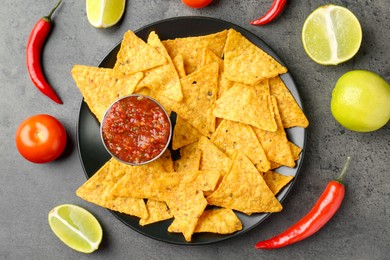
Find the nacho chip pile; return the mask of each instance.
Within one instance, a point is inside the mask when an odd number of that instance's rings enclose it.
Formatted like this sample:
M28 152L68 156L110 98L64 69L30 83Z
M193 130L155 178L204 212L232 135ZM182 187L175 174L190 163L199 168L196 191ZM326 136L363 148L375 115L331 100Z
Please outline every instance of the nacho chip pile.
M235 212L241 212L247 215L282 211L282 207L275 195L292 180L293 176L285 176L273 170L281 166L294 167L302 149L288 140L285 129L292 127L308 127L308 120L279 75L288 72L286 68L235 30L231 29L212 34L194 37L160 40L157 32L151 32L146 42L130 30L125 34L113 69L76 65L72 68L72 75L89 108L99 121L110 104L120 97L134 93L148 95L159 101L170 112L176 115L172 144L173 150L180 150L180 157L173 160L169 149L163 156L149 164L140 166L125 165L112 158L76 191L78 196L90 202L112 210L138 217L142 226L173 218L167 231L182 234L187 242L191 240L194 233L206 232L229 235L242 229L242 224Z

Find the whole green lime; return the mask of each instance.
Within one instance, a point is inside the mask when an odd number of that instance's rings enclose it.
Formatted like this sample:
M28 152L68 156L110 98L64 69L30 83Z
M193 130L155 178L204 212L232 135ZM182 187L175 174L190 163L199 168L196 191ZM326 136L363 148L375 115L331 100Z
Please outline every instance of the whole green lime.
M380 76L373 72L364 70L355 70L346 73L340 77L335 86L332 93L331 104L331 111L334 117L341 125L350 130L360 132L369 132L377 130L387 124L390 118L390 85Z

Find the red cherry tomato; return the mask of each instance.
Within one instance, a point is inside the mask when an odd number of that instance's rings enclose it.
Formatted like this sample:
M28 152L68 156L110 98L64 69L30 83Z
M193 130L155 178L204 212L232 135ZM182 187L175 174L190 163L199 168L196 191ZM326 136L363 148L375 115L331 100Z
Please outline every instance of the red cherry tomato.
M67 136L66 131L61 122L52 116L44 114L40 114L28 118L20 124L16 132L16 137L15 137L17 149L24 158L34 163L46 163L55 160L61 155L65 148L67 140Z
M183 3L190 7L195 8L202 8L208 5L213 1L211 0L182 0Z

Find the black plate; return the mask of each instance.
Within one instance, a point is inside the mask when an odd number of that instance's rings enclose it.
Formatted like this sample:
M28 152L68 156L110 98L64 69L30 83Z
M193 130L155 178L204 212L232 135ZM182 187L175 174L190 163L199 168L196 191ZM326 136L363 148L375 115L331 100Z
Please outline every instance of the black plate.
M281 60L263 41L253 34L246 30L234 24L216 19L204 17L177 17L164 20L151 24L140 29L136 33L138 36L146 41L148 34L152 31L156 31L161 40L183 37L203 35L213 33L230 28L234 28L285 66ZM241 213L237 213L243 224L243 230L230 235L204 234L194 234L192 243L186 242L181 234L173 234L168 232L167 228L173 220L169 220L141 227L138 223L140 219L113 211L109 211L116 217L129 227L151 238L166 242L178 244L194 245L207 244L225 240L239 235L244 233L258 225L267 218L270 214L254 214L250 216ZM80 159L85 173L88 179L111 158L106 151L101 141L99 133L99 123L91 112L83 99L80 108L77 137ZM306 130L297 127L287 130L288 139L299 146L304 148L306 141ZM113 68L116 60L116 55L120 47L119 42L105 57L99 65L99 67ZM283 80L301 107L302 107L301 100L296 86L290 74L287 73L281 76ZM277 170L280 173L297 177L302 164L303 154L303 150L295 168L282 167ZM293 181L278 194L277 198L281 201L287 196L295 181Z

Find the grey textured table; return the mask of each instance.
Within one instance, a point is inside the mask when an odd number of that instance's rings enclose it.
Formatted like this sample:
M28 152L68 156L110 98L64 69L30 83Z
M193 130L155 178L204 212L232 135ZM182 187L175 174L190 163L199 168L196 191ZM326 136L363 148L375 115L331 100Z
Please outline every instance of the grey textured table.
M304 52L301 42L301 29L304 21L311 11L329 1L289 1L283 14L276 22L263 27L250 26L248 22L266 11L272 1L239 1L217 0L210 6L201 10L189 9L177 0L129 0L122 22L113 28L103 30L93 28L87 21L84 1L64 1L54 16L55 26L42 54L46 76L64 101L64 105L57 105L37 91L30 81L25 64L25 48L30 30L38 19L49 11L56 0L4 0L0 11L1 24L0 31L0 80L1 84L0 93L0 146L1 150L0 169L0 259L240 259L390 259L390 164L389 160L390 136L390 124L373 133L356 133L343 129L332 117L329 106L332 88L341 74L354 69L365 69L374 71L390 82L390 6L388 0L330 1L347 7L355 13L361 23L364 35L361 48L355 58L342 65L327 67L315 64ZM76 130L79 109L82 98L71 77L70 70L74 64L97 65L107 52L119 41L128 29L134 30L164 18L197 15L217 18L232 22L247 29L265 41L285 62L297 83L310 124L304 161L301 172L291 192L283 203L284 209L281 213L274 214L261 224L244 235L219 243L201 246L178 246L157 241L144 236L127 227L106 210L77 198L74 192L85 180L77 149ZM310 238L295 245L275 251L262 251L254 249L255 243L282 231L296 221L309 210L319 196L329 180L337 176L348 154L353 158L346 178L347 190L345 200L338 213L322 230ZM24 118L39 113L48 113L57 117L64 123L69 135L69 144L65 154L59 159L49 164L37 165L25 161L15 149L14 134L17 126ZM62 203L72 203L80 205L91 211L100 221L104 230L104 238L99 250L91 255L84 255L65 246L52 233L47 223L47 215L51 208Z

